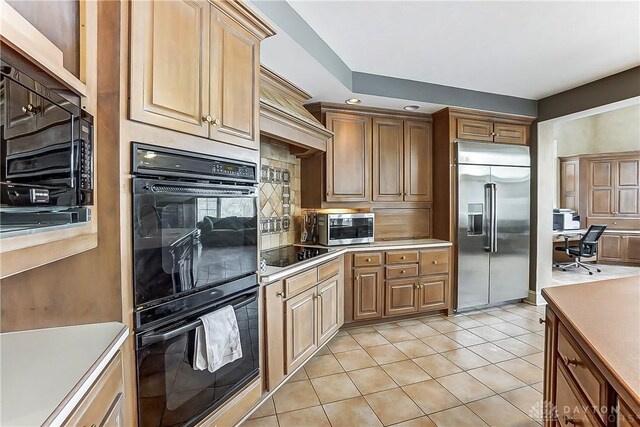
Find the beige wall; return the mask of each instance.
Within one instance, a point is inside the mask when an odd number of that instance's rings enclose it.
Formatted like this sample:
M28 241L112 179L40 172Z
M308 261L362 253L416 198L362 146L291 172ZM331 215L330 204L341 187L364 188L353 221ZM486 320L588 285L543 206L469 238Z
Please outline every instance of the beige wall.
M553 138L557 140L558 152L559 157L582 154L630 151L640 149L640 105L633 105L627 107L578 119L555 124Z

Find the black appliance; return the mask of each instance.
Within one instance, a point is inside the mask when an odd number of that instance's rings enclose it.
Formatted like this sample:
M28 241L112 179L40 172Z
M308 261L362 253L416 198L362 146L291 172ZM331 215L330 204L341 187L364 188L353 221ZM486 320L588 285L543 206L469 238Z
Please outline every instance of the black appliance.
M329 249L325 248L311 247L307 246L289 245L265 251L263 251L261 255L268 266L282 267L286 267L296 263L300 262L328 253Z
M133 227L134 285L139 425L146 426L194 425L231 397L235 392L258 376L259 356L257 254L257 186L255 164L176 150L133 143ZM201 323L199 317L217 310L227 305L233 306L239 326L243 356L213 373L192 369L195 330Z
M0 160L0 218L3 231L12 231L16 229L49 226L90 220L90 207L93 203L93 117L80 107L80 97L66 93L64 97L35 80L7 62L3 57L0 66L0 103L3 107L0 122L1 129Z

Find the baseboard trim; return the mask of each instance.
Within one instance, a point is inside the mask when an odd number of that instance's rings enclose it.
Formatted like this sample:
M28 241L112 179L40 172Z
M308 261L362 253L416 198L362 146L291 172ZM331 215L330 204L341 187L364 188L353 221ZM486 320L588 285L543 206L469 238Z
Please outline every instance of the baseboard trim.
M542 296L540 292L530 290L529 289L527 298L522 301L524 302L533 305L539 306L542 305L546 305L546 302Z

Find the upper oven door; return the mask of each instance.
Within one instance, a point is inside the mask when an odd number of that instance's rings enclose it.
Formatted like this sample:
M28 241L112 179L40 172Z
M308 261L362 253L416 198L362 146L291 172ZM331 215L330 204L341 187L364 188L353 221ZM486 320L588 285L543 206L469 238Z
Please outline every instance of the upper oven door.
M138 309L161 302L169 298L226 282L257 272L257 189L252 186L217 185L139 178L134 178L133 217L134 281L135 304Z

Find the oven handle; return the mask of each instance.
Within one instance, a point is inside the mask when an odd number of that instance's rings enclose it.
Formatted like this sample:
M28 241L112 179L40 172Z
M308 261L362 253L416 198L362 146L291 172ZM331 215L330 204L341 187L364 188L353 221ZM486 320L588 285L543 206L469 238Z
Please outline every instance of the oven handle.
M170 339L196 328L202 324L202 321L199 317L198 319L180 327L167 332L166 333L158 334L145 335L141 337L141 347L160 342L164 342ZM256 295L239 303L231 306L235 310L236 310L254 302L259 297Z

